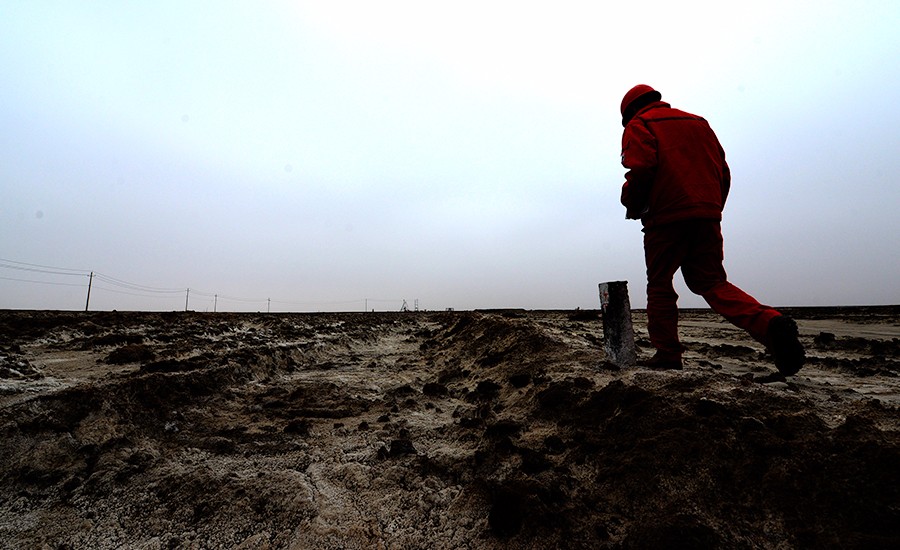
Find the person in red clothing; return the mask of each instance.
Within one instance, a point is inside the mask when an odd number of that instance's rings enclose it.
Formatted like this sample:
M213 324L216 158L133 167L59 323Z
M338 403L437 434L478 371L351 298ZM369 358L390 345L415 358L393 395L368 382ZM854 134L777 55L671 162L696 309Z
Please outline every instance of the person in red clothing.
M657 353L643 365L661 369L681 369L684 348L679 341L677 295L673 285L674 274L680 268L688 289L705 299L712 309L765 345L774 357L776 367L783 375L794 375L806 359L795 322L772 307L764 305L728 281L723 265L723 243L720 222L732 179L723 149L706 119L674 108L661 100L661 93L642 83L626 93L620 107L624 129L621 162L627 170L621 196L627 219L640 219L643 225L647 280L647 309L649 338Z

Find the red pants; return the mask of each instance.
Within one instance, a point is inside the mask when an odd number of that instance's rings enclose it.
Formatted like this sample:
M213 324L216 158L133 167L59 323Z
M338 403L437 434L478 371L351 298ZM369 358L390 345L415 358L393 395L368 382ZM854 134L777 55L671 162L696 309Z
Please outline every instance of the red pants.
M691 291L703 297L711 308L736 326L745 330L758 342L768 345L766 335L769 321L780 314L777 310L761 304L751 296L729 282L723 266L723 242L719 220L690 220L663 225L645 231L644 243L647 272L647 308L649 337L653 346L663 354L680 356L684 349L680 344L677 327L678 319L677 296L673 284L673 275L680 267L686 284Z

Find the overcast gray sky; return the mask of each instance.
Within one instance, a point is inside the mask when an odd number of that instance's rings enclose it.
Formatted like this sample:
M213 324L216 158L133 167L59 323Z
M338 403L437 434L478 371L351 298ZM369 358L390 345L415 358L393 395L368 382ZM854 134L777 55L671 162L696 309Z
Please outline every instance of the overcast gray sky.
M900 304L900 185L900 3L894 1L732 2L609 2L248 1L74 2L10 1L0 3L0 308L84 309L89 272L95 272L90 309L183 309L233 311L393 310L406 301L423 309L598 307L597 282L627 279L634 307L646 305L640 222L627 221L618 200L624 171L620 164L620 98L635 83L650 83L673 106L705 116L719 135L734 173L723 225L729 279L771 305ZM677 277L683 306L702 306Z

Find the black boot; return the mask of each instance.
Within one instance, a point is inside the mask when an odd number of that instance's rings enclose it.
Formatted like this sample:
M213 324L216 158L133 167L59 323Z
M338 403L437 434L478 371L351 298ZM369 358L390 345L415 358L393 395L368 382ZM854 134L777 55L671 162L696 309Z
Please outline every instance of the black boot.
M645 360L641 360L637 362L638 365L657 370L682 370L683 366L682 357L657 351L652 358Z

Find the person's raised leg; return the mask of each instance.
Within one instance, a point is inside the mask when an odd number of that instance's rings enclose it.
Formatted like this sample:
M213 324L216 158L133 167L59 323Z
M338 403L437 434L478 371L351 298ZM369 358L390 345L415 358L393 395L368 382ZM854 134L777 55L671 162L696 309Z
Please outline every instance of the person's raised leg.
M795 374L803 364L805 356L802 346L799 341L796 323L773 308L762 304L745 292L728 281L723 265L723 248L720 224L716 221L699 221L691 224L690 241L692 245L682 265L682 272L689 288L704 298L712 309L736 326L743 329L772 352L779 371L787 375Z

